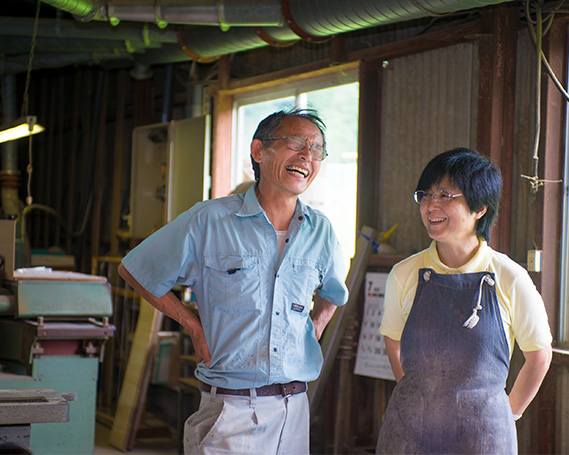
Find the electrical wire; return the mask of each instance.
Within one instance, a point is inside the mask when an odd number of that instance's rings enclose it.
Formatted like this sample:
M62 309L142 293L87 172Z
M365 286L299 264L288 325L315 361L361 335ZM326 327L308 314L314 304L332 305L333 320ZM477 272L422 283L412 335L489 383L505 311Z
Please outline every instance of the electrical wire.
M29 97L29 89L31 77L31 73L36 41L40 10L41 0L38 0L37 4L32 36L29 58L28 61L26 79L21 112L23 117L27 117L28 113ZM27 192L26 203L29 207L33 201L31 194L31 185L33 168L32 151L32 134L28 135L28 164L26 168L27 174ZM34 125L29 125L30 133Z
M535 109L535 131L532 158L533 160L533 175L530 176L522 174L521 177L530 180L532 193L536 193L540 187L547 183L558 183L563 182L560 180L550 180L540 179L538 175L539 159L539 143L541 131L541 70L543 61L550 76L559 90L567 97L567 93L555 75L548 62L542 49L542 43L543 37L551 28L555 14L564 2L558 2L557 7L549 11L545 19L543 18L540 0L536 0L534 4L536 19L533 20L530 13L530 1L526 1L526 16L531 37L536 47L536 60Z

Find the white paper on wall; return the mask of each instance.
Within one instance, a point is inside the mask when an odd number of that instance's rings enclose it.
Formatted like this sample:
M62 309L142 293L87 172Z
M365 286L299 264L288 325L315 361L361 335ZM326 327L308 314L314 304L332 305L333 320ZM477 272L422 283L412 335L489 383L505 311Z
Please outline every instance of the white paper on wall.
M388 358L386 351L384 337L380 334L379 329L383 312L385 286L388 274L384 273L366 272L365 290L364 311L359 339L354 373L360 375L373 377L382 379L395 380Z

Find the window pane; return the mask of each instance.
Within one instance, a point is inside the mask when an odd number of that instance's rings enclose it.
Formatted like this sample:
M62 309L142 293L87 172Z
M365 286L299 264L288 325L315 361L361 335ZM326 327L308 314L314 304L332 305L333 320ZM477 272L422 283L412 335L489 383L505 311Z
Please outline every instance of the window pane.
M323 163L319 174L310 187L301 197L305 203L324 212L331 221L342 246L347 268L355 250L357 181L357 154L359 87L359 82L308 92L305 95L307 106L317 109L327 125L326 136L327 148L329 155Z
M247 99L243 98L237 103L236 146L233 162L234 169L232 187L237 186L241 182L254 179L250 161L250 145L255 129L260 121L273 112L295 106L313 108L317 110L327 126L326 141L329 155L322 164L319 174L307 191L301 195L301 200L312 207L320 210L328 216L341 243L347 269L354 254L356 233L357 157L358 120L359 98L359 84L352 76L348 84L329 86L343 82L337 79L315 82L309 87L317 89L307 91L307 82L286 88L290 90L297 89L298 97L288 96L260 102L247 103ZM266 99L271 95L265 94Z
M254 180L254 176L251 164L250 155L250 145L256 129L261 120L276 111L294 106L295 100L293 96L241 106L238 109L237 116L237 138L236 145L237 149L235 155L234 180L231 187L236 187L239 183L246 181Z

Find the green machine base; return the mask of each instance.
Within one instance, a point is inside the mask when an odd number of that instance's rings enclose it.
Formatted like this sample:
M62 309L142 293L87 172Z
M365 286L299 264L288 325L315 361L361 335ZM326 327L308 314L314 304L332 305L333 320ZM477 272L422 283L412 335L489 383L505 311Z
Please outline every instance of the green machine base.
M52 389L59 393L76 393L76 401L69 402L70 408L70 417L69 422L59 423L38 423L32 424L30 439L30 449L34 455L74 455L93 454L96 405L96 399L99 359L77 356L45 356L33 360L32 376L4 373L0 374L0 389Z

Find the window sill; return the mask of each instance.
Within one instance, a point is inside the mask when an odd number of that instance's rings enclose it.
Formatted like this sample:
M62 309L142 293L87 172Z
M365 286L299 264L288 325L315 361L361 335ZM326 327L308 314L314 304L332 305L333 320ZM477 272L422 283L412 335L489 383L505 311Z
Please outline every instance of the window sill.
M552 364L565 366L569 366L569 349L553 348L553 355Z

